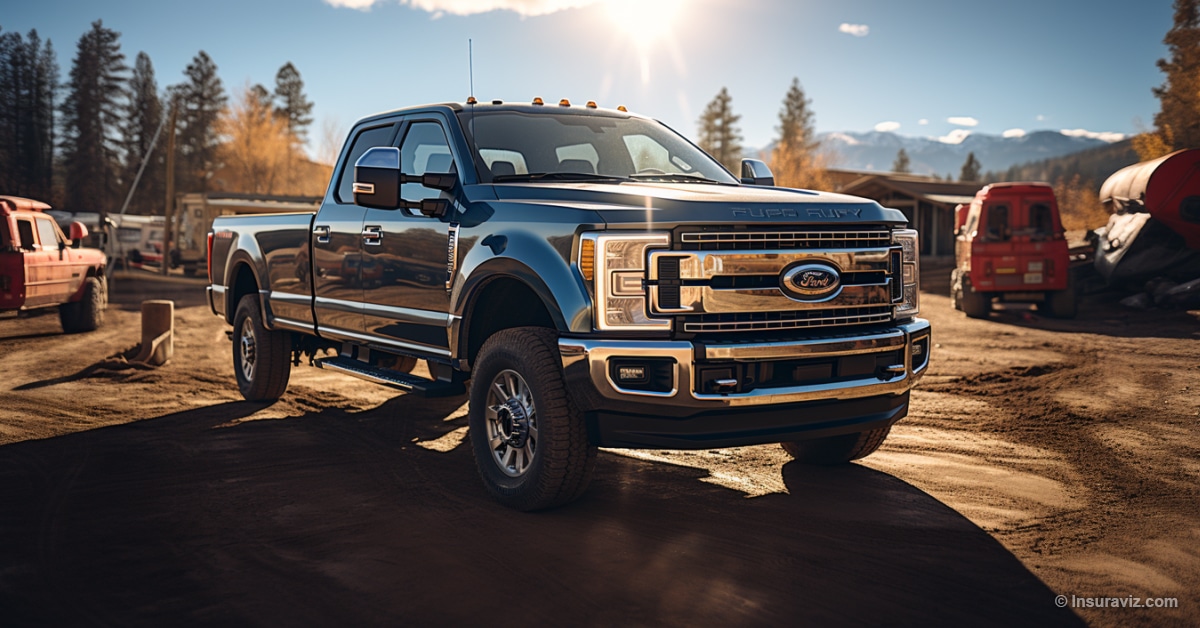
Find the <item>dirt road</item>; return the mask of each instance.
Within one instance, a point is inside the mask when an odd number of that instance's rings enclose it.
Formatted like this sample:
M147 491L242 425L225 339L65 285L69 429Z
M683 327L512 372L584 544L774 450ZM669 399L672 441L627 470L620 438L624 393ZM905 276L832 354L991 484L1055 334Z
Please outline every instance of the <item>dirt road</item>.
M197 284L119 281L106 326L91 335L62 336L55 315L0 322L0 605L5 625L112 624L126 625L560 624L748 625L926 623L1151 625L1200 623L1200 402L1200 323L1184 312L1128 313L1103 297L1089 297L1078 321L1048 321L1027 310L998 313L988 321L968 320L950 309L943 279L926 276L923 312L935 324L935 358L906 418L876 455L840 470L800 467L775 446L694 452L603 452L592 489L580 503L533 516L508 511L490 502L476 476L465 437L465 399L421 400L310 367L295 368L288 395L273 406L238 401L222 322L208 313ZM145 297L177 301L175 360L158 370L93 370L88 367L138 341L138 303ZM1177 597L1176 609L1060 609L1057 597Z

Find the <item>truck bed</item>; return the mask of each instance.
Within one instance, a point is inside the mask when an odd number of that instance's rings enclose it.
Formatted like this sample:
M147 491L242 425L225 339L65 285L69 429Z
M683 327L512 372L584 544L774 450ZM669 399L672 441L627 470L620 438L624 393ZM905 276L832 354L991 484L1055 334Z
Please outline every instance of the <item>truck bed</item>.
M268 283L260 289L267 291L271 317L277 317L305 325L313 325L312 302L312 261L310 251L310 238L312 222L316 212L282 214L229 216L220 216L214 220L211 259L211 278L216 286L227 286L231 289L237 285L239 264L256 265L256 275ZM230 320L237 303L226 303L223 292L214 295L214 308L227 313Z

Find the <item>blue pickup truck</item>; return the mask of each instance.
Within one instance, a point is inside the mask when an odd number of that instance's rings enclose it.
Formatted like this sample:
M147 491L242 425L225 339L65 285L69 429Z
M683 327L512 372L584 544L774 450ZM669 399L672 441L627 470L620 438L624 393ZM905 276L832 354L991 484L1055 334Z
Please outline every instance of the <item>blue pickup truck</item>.
M471 101L396 110L362 119L351 130L320 208L315 213L218 217L208 239L209 306L233 326L233 367L244 398L269 401L284 394L293 364L307 363L426 396L469 394L469 439L483 484L503 504L521 510L541 510L570 502L586 491L599 447L695 449L778 443L798 461L821 464L843 463L871 454L908 410L910 390L929 365L930 324L919 317L917 236L900 212L861 198L777 187L764 163L745 159L739 178L669 127L621 108ZM427 361L429 378L411 374L418 360Z

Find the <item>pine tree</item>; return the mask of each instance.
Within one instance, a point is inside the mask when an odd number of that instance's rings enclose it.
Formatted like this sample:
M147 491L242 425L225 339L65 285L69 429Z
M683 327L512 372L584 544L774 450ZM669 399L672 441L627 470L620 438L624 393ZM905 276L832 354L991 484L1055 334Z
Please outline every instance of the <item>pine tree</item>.
M151 146L164 118L163 105L159 96L153 67L149 56L144 52L139 52L128 86L128 105L123 125L124 147L125 155L122 180L126 187L124 191L128 195L128 187L134 184L136 175L144 160L146 164L136 190L130 202L129 213L142 214L159 214L164 200L165 185L164 138L160 136L151 154Z
M733 114L731 107L731 97L726 88L722 87L720 91L706 107L698 122L699 128L698 146L708 153L732 172L739 173L742 155L741 136L737 124L741 116Z
M171 93L178 106L178 171L176 175L176 188L179 193L208 191L210 180L218 166L217 155L219 140L215 123L228 101L215 64L206 52L200 51L184 71L187 81L172 88Z
M89 31L80 38L67 85L67 95L62 105L64 134L63 141L63 161L65 172L64 209L112 211L118 203L119 189L120 152L117 138L123 109L125 74L124 55L120 52L119 33L105 27L98 19Z
M0 188L7 193L51 201L54 148L54 99L58 84L58 70L51 43L47 40L44 47L36 30L31 30L26 39L16 32L0 34Z
M256 101L255 111L264 113L267 115L273 115L273 98L271 93L261 84L255 84L249 88L248 95Z
M278 102L276 113L287 120L287 130L295 137L298 144L306 143L308 136L308 129L312 122L311 112L313 108L313 102L309 101L303 91L304 84L298 71L290 61L280 68L276 76L276 83L274 95Z
M772 157L772 167L777 184L788 187L816 189L831 189L832 184L827 175L824 160L819 153L820 143L815 137L814 115L810 108L811 100L807 99L800 85L798 78L794 78L785 98L779 116L778 137Z
M979 182L981 175L981 164L975 156L973 152L969 152L967 158L962 167L959 180L965 182Z
M1200 0L1174 0L1174 24L1163 39L1170 53L1169 59L1158 59L1157 66L1166 76L1166 82L1152 91L1160 101L1162 109L1154 117L1157 138L1145 138L1134 143L1142 159L1150 159L1174 150L1200 147Z
M900 174L906 174L911 173L911 164L909 156L904 148L900 148L897 154L892 167L892 172Z

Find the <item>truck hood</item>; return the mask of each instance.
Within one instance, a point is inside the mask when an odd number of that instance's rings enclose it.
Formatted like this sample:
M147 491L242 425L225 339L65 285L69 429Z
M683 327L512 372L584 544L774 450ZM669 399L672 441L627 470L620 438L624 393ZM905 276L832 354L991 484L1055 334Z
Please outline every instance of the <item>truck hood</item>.
M498 183L493 186L498 200L503 202L550 206L595 211L608 225L628 227L634 226L730 223L744 224L797 223L882 223L903 224L907 220L900 211L883 207L869 199L837 194L794 189L706 184L687 184L636 182L611 183L603 182Z

